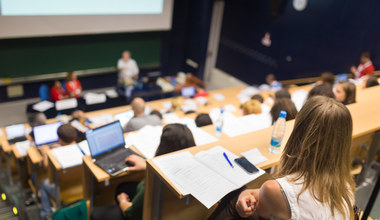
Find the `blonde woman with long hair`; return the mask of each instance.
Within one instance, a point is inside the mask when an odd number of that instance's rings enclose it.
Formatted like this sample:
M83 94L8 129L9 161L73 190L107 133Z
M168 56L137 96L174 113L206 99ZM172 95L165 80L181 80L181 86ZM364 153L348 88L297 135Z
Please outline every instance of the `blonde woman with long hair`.
M280 169L276 180L270 180L265 182L260 189L247 189L240 194L235 207L238 214L242 217L247 217L256 213L264 218L293 219L354 219L353 209L355 185L350 173L350 149L352 137L352 119L349 111L344 105L331 98L317 96L308 100L297 115L292 133L284 149L280 162Z

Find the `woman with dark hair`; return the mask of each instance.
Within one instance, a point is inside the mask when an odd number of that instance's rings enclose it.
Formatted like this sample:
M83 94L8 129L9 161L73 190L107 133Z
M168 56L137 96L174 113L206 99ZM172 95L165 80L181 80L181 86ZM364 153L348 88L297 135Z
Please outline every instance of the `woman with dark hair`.
M295 118L298 112L294 103L290 99L284 98L280 98L282 99L276 99L276 100L270 111L270 113L272 117L272 125L278 119L279 115L282 110L287 112L286 121L291 120Z
M197 127L201 127L213 124L211 119L209 115L210 114L205 113L202 113L198 114L195 120L195 122L197 126Z
M117 201L118 205L114 205L95 208L91 215L91 219L142 219L144 192L144 181L142 181L138 185L134 195L129 195L124 191L131 191L129 188L133 186L133 184L127 183L123 183L118 186L117 192ZM168 124L163 129L160 142L155 155L158 156L191 147L196 145L192 134L190 130L187 126L180 124ZM128 170L131 171L141 171L146 170L146 161L137 155L130 155L125 161L131 164Z
M277 99L286 98L291 99L291 96L288 90L288 89L283 88L275 92L275 100Z
M379 81L378 83L377 78L375 75L372 75L367 79L365 88L369 88L370 87L379 85Z
M356 102L356 87L353 83L346 81L347 82L342 82L338 84L337 85L334 92L335 98L338 101L344 104L344 105L351 104Z

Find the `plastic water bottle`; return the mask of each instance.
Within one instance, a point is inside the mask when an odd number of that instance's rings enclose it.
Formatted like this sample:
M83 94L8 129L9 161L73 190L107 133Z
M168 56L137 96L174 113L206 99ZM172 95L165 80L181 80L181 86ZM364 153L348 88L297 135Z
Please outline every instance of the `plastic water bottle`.
M223 117L224 109L221 109L220 112L220 114L217 120L215 121L216 133L215 135L219 137L222 135L223 123L224 123L223 119L224 121Z
M278 153L280 152L279 148L281 147L281 143L285 133L286 125L286 118L285 120L287 113L286 111L281 111L279 117L276 121L274 125L271 140L269 150L272 153Z

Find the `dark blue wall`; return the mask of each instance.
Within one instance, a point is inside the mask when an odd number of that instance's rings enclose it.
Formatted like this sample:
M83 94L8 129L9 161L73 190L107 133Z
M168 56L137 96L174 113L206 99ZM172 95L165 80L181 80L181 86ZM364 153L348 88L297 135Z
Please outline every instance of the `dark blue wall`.
M217 63L217 67L250 84L264 83L266 73L274 73L279 80L318 76L321 72L328 71L335 73L349 72L351 65L357 65L362 51L371 51L376 69L380 68L380 56L379 52L380 46L380 2L376 0L368 0L364 1L356 0L309 0L306 9L300 13L292 7L292 0L226 0L221 38ZM272 47L266 47L261 44L261 40L265 32L271 32ZM279 6L277 11L275 6Z

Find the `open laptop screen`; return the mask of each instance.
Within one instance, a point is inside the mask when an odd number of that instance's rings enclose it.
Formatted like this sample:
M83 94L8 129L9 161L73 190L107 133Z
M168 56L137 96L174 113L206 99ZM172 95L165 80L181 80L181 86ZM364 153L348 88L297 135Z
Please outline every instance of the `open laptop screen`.
M17 124L15 125L8 126L5 128L6 136L7 134L7 139L10 140L16 138L25 136L25 128L24 124Z
M34 137L35 141L35 144L38 146L58 141L58 136L57 131L60 126L64 124L63 122L55 122L57 123L53 123L44 125L37 126L33 128Z
M182 88L181 93L182 96L185 97L193 97L195 94L195 88L191 86L190 87L186 87Z
M119 120L121 124L122 128L123 127L128 123L130 119L134 117L134 113L133 110L130 110L128 111L114 115L114 120Z
M125 145L125 144L122 127L119 121L116 121L111 123L95 129L86 131L86 136L92 157L94 157L115 148L119 146Z

